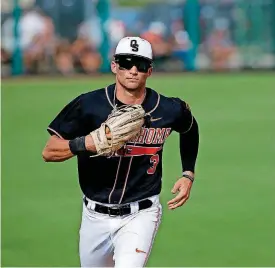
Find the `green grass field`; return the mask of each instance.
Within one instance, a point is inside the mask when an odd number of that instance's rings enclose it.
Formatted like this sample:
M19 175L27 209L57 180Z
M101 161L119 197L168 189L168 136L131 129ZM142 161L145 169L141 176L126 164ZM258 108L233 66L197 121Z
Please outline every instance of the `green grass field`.
M174 211L168 211L166 203L172 196L170 191L181 171L177 134L173 133L169 138L164 150L164 166L163 189L161 199L164 206L163 220L152 251L148 266L186 266L275 266L275 241L274 237L275 217L275 142L275 74L254 74L184 75L156 75L149 79L148 85L167 95L181 97L189 103L200 127L200 149L197 165L197 175L190 199L186 205ZM48 124L66 103L79 94L108 84L113 81L112 75L94 78L72 78L26 79L4 80L2 84L2 259L1 266L79 266L78 251L78 233L81 211L81 194L78 184L76 164L75 158L63 163L44 163L40 154L48 137L46 130Z

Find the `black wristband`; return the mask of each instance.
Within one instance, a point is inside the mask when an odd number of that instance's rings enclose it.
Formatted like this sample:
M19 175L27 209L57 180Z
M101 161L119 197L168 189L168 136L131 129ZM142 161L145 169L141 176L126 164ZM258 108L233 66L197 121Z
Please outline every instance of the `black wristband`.
M85 146L85 136L81 136L83 137L78 137L74 139L69 141L69 146L71 151L74 155L78 155L79 153L87 151L87 150Z
M191 182L194 182L194 177L191 176L187 174L182 174L182 177L188 178Z

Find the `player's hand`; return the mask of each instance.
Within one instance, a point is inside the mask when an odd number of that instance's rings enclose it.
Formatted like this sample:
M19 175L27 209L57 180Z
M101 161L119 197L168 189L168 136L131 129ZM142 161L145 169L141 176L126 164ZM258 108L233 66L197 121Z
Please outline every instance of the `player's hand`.
M123 105L119 107L114 108L106 120L102 123L100 127L90 133L91 137L92 135L94 146L95 144L97 154L93 156L111 156L115 152L124 146L126 142L135 137L139 134L145 122L145 118L146 114L142 106L137 104L133 105Z
M192 185L192 181L187 178L183 177L176 182L171 192L174 194L178 193L176 197L172 199L167 203L170 210L172 210L181 206L189 199L191 189Z

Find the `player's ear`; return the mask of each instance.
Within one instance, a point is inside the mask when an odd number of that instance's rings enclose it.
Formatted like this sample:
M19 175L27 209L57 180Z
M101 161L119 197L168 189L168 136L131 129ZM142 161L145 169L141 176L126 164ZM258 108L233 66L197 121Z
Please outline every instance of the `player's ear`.
M111 63L111 69L114 74L118 73L117 72L117 65L113 60Z
M152 75L153 67L151 67L148 71L148 77Z

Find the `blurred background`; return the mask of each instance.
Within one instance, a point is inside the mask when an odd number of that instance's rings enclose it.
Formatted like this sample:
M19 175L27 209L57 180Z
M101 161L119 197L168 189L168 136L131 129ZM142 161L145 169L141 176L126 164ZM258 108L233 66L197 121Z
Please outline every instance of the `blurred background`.
M201 70L211 70L268 69L275 69L275 0L172 0L168 1L154 0L139 0L133 1L119 0L1 0L1 54L2 76L7 76L19 74L57 74L68 75L80 73L90 74L100 72L110 72L109 64L115 47L121 37L139 35L152 43L155 57L155 71L175 72Z

